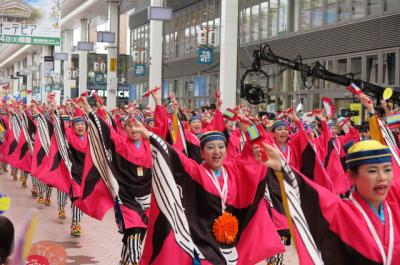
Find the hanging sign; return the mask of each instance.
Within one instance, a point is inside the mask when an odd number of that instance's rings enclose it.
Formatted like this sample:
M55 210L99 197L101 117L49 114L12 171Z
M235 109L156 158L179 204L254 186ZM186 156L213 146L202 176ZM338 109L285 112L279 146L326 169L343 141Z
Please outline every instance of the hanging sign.
M135 76L140 77L142 77L146 75L146 64L135 64L134 70L135 74Z
M198 50L198 64L213 64L214 60L214 53L212 48L206 47L199 47Z

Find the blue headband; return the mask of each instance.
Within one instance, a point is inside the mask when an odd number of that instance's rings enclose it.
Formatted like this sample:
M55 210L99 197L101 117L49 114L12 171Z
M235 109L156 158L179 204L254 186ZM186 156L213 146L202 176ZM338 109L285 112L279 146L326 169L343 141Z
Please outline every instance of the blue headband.
M73 122L74 124L80 122L85 122L84 118L80 116L76 117L75 116L72 120L72 124Z
M271 126L271 131L273 131L279 127L283 127L282 126L286 128L288 127L288 125L286 121L282 120L278 120L274 122Z
M70 121L70 116L66 115L61 115L61 118L65 121Z
M191 122L197 120L201 120L201 116L199 115L195 115L191 117L189 121L190 124Z
M154 118L147 118L145 121L147 125L149 122L154 122Z
M220 132L216 131L210 131L208 132L203 134L199 137L201 149L205 146L206 143L212 141L216 140L220 140L223 141L226 145L226 139L224 134Z

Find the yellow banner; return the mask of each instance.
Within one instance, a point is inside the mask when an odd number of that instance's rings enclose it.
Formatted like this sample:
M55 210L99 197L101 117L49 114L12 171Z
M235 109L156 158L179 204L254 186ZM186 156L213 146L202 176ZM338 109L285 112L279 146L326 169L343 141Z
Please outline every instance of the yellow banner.
M110 72L116 72L117 68L117 62L116 58L110 58Z
M362 121L361 115L362 113L362 104L360 103L350 103L349 106L350 110L353 111L358 111L358 116L355 116L351 117L351 119L355 124L356 125L361 125Z

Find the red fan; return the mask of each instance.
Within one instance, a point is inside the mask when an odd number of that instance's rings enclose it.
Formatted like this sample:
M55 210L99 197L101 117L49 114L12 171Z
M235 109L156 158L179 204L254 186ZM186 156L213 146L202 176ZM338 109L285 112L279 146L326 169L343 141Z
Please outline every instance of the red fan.
M81 93L81 97L87 97L89 95L88 91L84 91L86 92ZM95 93L94 91L93 95Z
M323 97L322 100L323 108L328 119L333 119L333 117L335 113L335 106L331 98L325 97Z
M150 94L154 93L159 90L160 90L160 87L156 86L155 88L151 89L150 89L142 96L145 97L149 97L150 95Z
M364 93L362 91L356 84L352 83L350 84L352 85L347 86L347 90L348 90L352 93L356 95L364 95ZM368 103L371 103L370 99L369 101L368 99Z

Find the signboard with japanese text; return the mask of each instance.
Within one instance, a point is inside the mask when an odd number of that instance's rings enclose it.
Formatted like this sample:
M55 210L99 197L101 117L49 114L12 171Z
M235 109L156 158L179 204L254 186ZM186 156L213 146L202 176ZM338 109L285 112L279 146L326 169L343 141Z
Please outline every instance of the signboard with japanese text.
M60 46L60 18L61 10L60 1L56 0L42 0L8 1L0 0L0 17L2 17L2 21L0 23L0 43L28 44L33 45L39 45Z
M206 47L199 47L198 50L198 64L213 64L214 62L214 52L212 48Z
M142 77L146 75L146 64L135 64L134 71L135 69L134 73L135 71L135 76L140 77Z

